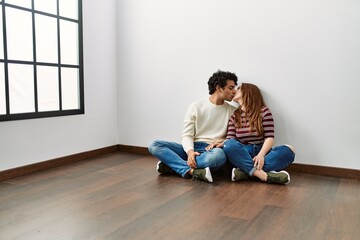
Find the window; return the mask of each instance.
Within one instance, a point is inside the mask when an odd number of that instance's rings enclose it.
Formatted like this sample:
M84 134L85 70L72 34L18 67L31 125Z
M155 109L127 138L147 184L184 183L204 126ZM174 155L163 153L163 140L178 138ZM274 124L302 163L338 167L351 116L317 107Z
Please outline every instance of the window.
M80 114L84 114L83 58L82 41L82 0L0 0L0 121L4 121L48 117Z

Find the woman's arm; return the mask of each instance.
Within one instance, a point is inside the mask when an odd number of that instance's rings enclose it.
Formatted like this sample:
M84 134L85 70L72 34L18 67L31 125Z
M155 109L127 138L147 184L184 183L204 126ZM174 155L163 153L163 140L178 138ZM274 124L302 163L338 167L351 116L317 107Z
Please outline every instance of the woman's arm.
M272 147L274 143L274 138L270 137L266 138L261 149L257 156L256 155L253 159L254 163L254 167L255 167L260 170L262 169L264 165L264 161L265 155L269 152Z

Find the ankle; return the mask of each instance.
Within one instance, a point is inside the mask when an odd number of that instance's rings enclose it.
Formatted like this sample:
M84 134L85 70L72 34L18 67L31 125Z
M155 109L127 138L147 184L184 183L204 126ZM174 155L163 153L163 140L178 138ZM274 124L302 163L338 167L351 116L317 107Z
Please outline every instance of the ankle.
M268 177L267 173L265 171L261 170L255 170L253 176L257 177L258 178L262 181L266 182Z

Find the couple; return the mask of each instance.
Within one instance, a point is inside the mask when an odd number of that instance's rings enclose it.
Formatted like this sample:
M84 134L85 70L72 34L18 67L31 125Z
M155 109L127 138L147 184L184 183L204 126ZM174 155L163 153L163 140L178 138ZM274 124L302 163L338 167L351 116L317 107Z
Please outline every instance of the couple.
M219 170L228 160L233 166L231 180L236 181L255 177L267 183L286 184L290 182L290 175L284 169L294 161L295 153L292 146L284 145L273 147L274 141L274 122L271 112L266 106L260 91L257 86L247 83L243 83L236 90L237 76L233 73L219 70L212 75L208 81L209 93L209 98L192 103L186 112L181 144L173 142L158 140L154 141L148 148L149 152L160 160L157 164L157 171L161 174L175 173L185 178L190 178L207 182L213 182L211 171ZM234 101L238 107L227 103L226 101Z

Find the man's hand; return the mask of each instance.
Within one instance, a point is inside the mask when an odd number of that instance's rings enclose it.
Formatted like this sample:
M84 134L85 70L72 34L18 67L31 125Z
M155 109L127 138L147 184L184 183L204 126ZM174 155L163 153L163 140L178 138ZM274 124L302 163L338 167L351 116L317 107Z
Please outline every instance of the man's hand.
M199 156L200 154L199 152L195 152L195 151L191 149L191 150L188 151L187 156L188 154L187 165L190 167L194 169L198 168L197 167L196 160L196 156Z

